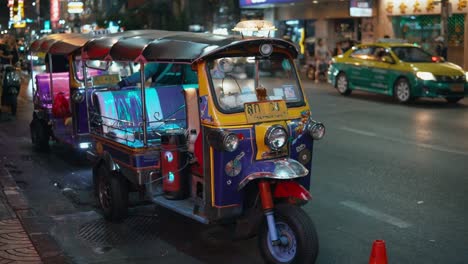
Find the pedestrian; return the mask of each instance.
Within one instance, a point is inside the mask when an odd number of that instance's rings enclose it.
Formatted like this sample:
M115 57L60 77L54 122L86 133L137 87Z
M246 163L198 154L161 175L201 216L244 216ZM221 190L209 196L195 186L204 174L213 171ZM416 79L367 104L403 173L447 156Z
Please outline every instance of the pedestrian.
M13 59L13 55L11 53L10 55L9 41L8 37L4 37L6 38L3 38L3 43L0 42L0 65L4 65L11 64Z
M17 97L19 93L20 89L20 84L21 84L19 71L17 71L16 66L9 65L4 68L4 73L5 77L3 83L3 89L2 100L4 105L11 107L11 115L13 118L16 116L17 106Z
M336 41L336 44L335 48L333 52L333 56L337 56L343 54L342 45L342 41L338 41L337 43Z
M316 45L315 50L316 69L315 74L315 82L317 83L319 82L319 78L321 71L324 67L323 66L328 64L331 57L331 53L324 41L323 39L319 38Z
M437 56L444 58L444 60L447 60L447 47L445 46L444 39L442 36L440 36L435 39L436 44L435 48L435 52Z
M6 44L3 49L3 54L8 58L9 62L3 65L3 71L1 101L2 105L9 106L11 107L11 114L14 118L16 116L17 104L17 97L19 93L20 87L20 75L16 70L15 66L19 59L16 41L14 37L11 36L6 39Z
M13 57L10 53L9 55L8 41L7 37L4 37L0 42L0 115L1 113L1 104L4 100L3 95L2 97L3 91L4 70L5 65L7 65L11 64L11 61Z

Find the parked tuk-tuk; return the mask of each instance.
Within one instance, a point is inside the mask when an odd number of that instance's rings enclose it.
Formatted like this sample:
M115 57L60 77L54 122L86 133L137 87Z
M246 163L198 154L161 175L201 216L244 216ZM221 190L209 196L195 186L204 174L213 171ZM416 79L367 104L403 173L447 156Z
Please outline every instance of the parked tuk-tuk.
M51 138L58 142L67 144L79 150L87 150L91 143L89 135L89 128L84 91L85 83L83 76L83 69L81 57L81 49L87 42L96 37L92 34L52 34L32 42L30 49L31 53L31 63L36 60L37 64L31 66L33 83L33 96L34 110L30 127L32 143L40 150L45 150L49 148L49 142ZM141 30L119 35L119 37L142 34L150 30ZM87 71L88 77L100 75L103 71L95 70ZM115 37L114 34L108 37Z
M53 34L35 41L31 45L31 57L41 57L37 60L45 64L36 65L32 65L33 95L34 110L30 127L31 137L33 145L41 150L48 149L50 138L85 149L89 146L88 132L85 103L81 94L84 87L84 81L77 75L83 71L75 63L75 57L80 55L79 49L91 38L87 35L77 34Z
M155 31L147 34L113 39L106 37L89 41L83 48L82 58L87 72L91 70L104 71L102 75L93 77L86 89L92 90L87 99L89 107L90 133L94 140L92 149L87 152L94 162L93 173L95 190L98 202L106 219L113 221L122 220L127 214L129 191L138 191L155 203L205 224L236 223L236 234L240 239L258 235L262 256L270 263L314 263L318 253L318 239L313 222L300 207L311 199L309 192L314 141L323 137L325 129L322 124L313 120L293 61L299 53L293 44L277 38L249 38L185 32ZM139 65L139 83L122 82L128 74L128 67ZM148 76L150 66L157 69L152 76ZM117 82L126 84L121 88L116 87Z

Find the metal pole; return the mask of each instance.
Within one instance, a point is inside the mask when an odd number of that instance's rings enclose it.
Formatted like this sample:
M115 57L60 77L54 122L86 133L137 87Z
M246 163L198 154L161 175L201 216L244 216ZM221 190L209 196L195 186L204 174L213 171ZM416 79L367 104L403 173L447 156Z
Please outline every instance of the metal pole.
M144 69L145 65L144 63L140 63L140 67L141 87L141 91L142 109L143 137L144 146L147 146L147 116L146 99L145 86L146 78Z
M448 45L448 26L449 6L449 0L441 0L441 35L443 38L444 47L445 49Z
M51 101L53 105L54 96L53 95L53 80L52 75L53 71L52 68L53 70L52 56L49 52L48 54L49 60L49 68L50 90Z
M82 68L83 74L82 73L84 84L85 84L84 88L85 98L85 103L87 119L88 129L88 134L92 133L91 132L91 122L89 117L90 103L90 99L88 93L87 69L86 67L85 60L83 60L83 55L81 55ZM78 91L79 93L79 89L78 87ZM93 112L94 114L94 110L93 108Z

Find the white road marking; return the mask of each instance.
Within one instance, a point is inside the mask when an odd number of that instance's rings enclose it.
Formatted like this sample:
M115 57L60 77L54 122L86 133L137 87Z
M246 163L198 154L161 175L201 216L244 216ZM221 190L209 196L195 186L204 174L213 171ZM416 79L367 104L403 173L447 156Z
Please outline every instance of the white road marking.
M375 133L369 132L361 130L351 128L347 127L341 127L340 129L350 132L358 134L368 136L375 137L378 135Z
M401 139L379 135L375 133L357 129L355 129L347 127L340 127L339 129L357 134L372 137L378 138L403 144L406 145L410 144L418 147L437 151L461 155L468 156L468 151L463 151L449 148L442 146L431 144L421 143L413 142L415 141Z
M343 201L339 203L349 208L359 212L365 215L372 217L376 219L401 228L407 228L411 226L411 224L405 221L400 219L376 210L374 210L356 202L350 201Z

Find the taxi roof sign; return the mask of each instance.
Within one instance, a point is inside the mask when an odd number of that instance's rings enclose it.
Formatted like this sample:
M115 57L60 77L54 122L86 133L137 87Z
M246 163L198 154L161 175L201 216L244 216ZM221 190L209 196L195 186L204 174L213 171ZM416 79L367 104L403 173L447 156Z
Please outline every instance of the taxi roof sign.
M244 31L264 31L277 30L275 26L274 26L272 22L264 20L245 20L247 21L242 21L238 23L237 24L232 30L241 32Z
M251 33L263 31L264 32L268 32L268 36L270 31L276 31L277 29L273 24L272 22L265 20L246 20L238 23L237 24L237 25L231 30L240 32L243 36L246 33L250 32Z

